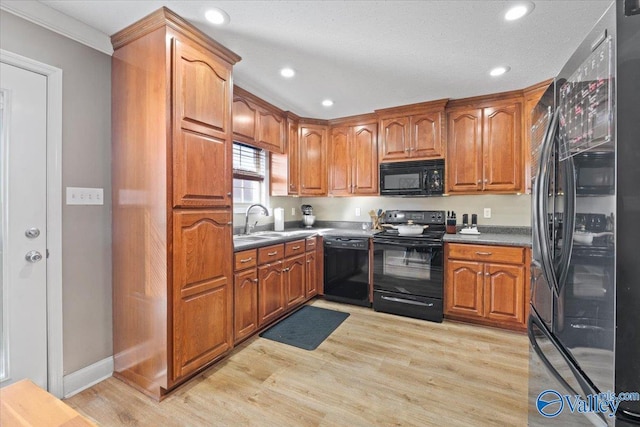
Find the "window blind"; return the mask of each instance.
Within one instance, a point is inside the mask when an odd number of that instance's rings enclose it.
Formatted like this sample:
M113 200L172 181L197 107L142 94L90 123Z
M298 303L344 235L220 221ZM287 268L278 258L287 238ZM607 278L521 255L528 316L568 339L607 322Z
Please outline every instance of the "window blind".
M265 175L265 151L263 150L237 143L233 143L233 178L257 181L264 181Z

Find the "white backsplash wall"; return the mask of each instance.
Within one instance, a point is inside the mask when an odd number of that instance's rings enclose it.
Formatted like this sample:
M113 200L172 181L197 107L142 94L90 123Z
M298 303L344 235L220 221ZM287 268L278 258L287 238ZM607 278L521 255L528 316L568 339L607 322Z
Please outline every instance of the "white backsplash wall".
M258 226L274 224L273 208L279 207L284 208L286 222L303 220L300 209L301 204L312 204L317 220L326 221L354 221L369 222L368 211L380 209L387 210L397 209L416 210L434 210L455 211L458 218L458 224L462 224L462 213L478 214L478 225L524 226L531 226L531 199L529 195L481 195L461 196L452 196L414 198L392 197L317 197L313 198L305 197L269 197L269 204L270 216L258 215L259 209L255 208L250 216L251 225L258 219ZM234 227L244 226L245 213L234 213ZM484 208L491 208L491 218L483 218ZM359 217L355 215L356 208L360 208L361 213ZM296 214L291 214L293 208Z
M387 210L399 209L410 210L434 210L455 211L458 219L458 224L462 224L462 214L468 213L470 218L473 213L478 214L478 225L523 226L531 226L531 195L458 195L454 196L413 198L391 197L332 197L296 198L298 208L302 203L312 205L317 220L334 221L369 221L368 211L380 209ZM483 218L484 208L491 208L491 218ZM356 216L356 208L360 208L360 216ZM271 199L286 200L290 198L272 198ZM285 209L285 214L291 214L290 210ZM301 218L299 210L297 218ZM291 220L286 215L285 220Z
M273 209L279 207L284 208L285 216L284 218L285 222L297 220L302 221L302 215L299 207L304 203L301 198L293 197L269 197L268 205L270 216L258 215L258 213L262 211L258 208L252 209L249 220L252 225L257 219L258 223L258 226L261 226L274 223ZM239 227L244 226L245 214L234 211L233 219L234 227ZM292 208L295 208L295 215L292 215Z

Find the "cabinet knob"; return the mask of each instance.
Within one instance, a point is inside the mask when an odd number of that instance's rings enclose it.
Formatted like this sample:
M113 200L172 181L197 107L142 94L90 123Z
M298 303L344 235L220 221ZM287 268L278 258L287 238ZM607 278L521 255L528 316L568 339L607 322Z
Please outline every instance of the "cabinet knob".
M486 271L485 276L490 276L490 274L491 273L487 272Z
M259 282L258 278L257 278L253 279L254 284L255 283L258 283Z
M479 179L477 182L478 184L482 183L482 180Z
M484 181L484 183L488 183L488 179L485 178Z

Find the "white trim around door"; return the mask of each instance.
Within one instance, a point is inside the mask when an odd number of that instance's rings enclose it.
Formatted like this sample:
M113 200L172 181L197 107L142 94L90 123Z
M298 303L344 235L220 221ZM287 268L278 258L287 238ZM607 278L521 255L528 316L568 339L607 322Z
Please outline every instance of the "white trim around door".
M48 372L48 391L57 397L62 398L64 393L63 378L63 347L62 296L62 160L62 70L8 51L0 49L0 62L8 64L47 76L47 230L47 306Z

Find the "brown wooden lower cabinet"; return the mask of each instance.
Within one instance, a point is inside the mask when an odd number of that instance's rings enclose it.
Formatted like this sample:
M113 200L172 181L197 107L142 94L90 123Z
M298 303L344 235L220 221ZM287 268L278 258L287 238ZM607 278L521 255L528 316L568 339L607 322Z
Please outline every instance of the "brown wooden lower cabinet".
M316 249L310 251L305 254L306 264L306 282L305 297L310 298L318 294L318 267L316 259Z
M253 334L258 328L258 280L257 269L255 267L234 274L234 341L237 342Z
M512 247L447 243L445 247L446 264L445 275L445 316L450 319L468 321L510 329L526 330L528 278L527 255L529 251L521 247Z
M206 211L202 212L174 211L173 254L173 372L171 377L175 382L196 371L223 354L233 347L233 327L231 323L233 306L232 270L229 256L224 252L232 245L231 236L230 213L223 211Z
M284 313L286 304L285 297L285 290L283 278L283 264L282 260L278 260L273 263L262 265L258 267L258 321L259 327L268 323L277 318Z
M288 308L301 304L305 299L306 283L306 257L304 253L284 260L284 277L286 296L286 307Z
M301 240L236 252L234 262L235 267L234 282L234 340L236 344L254 334L261 329L302 304L309 299L318 294L319 284L319 271L316 236Z

